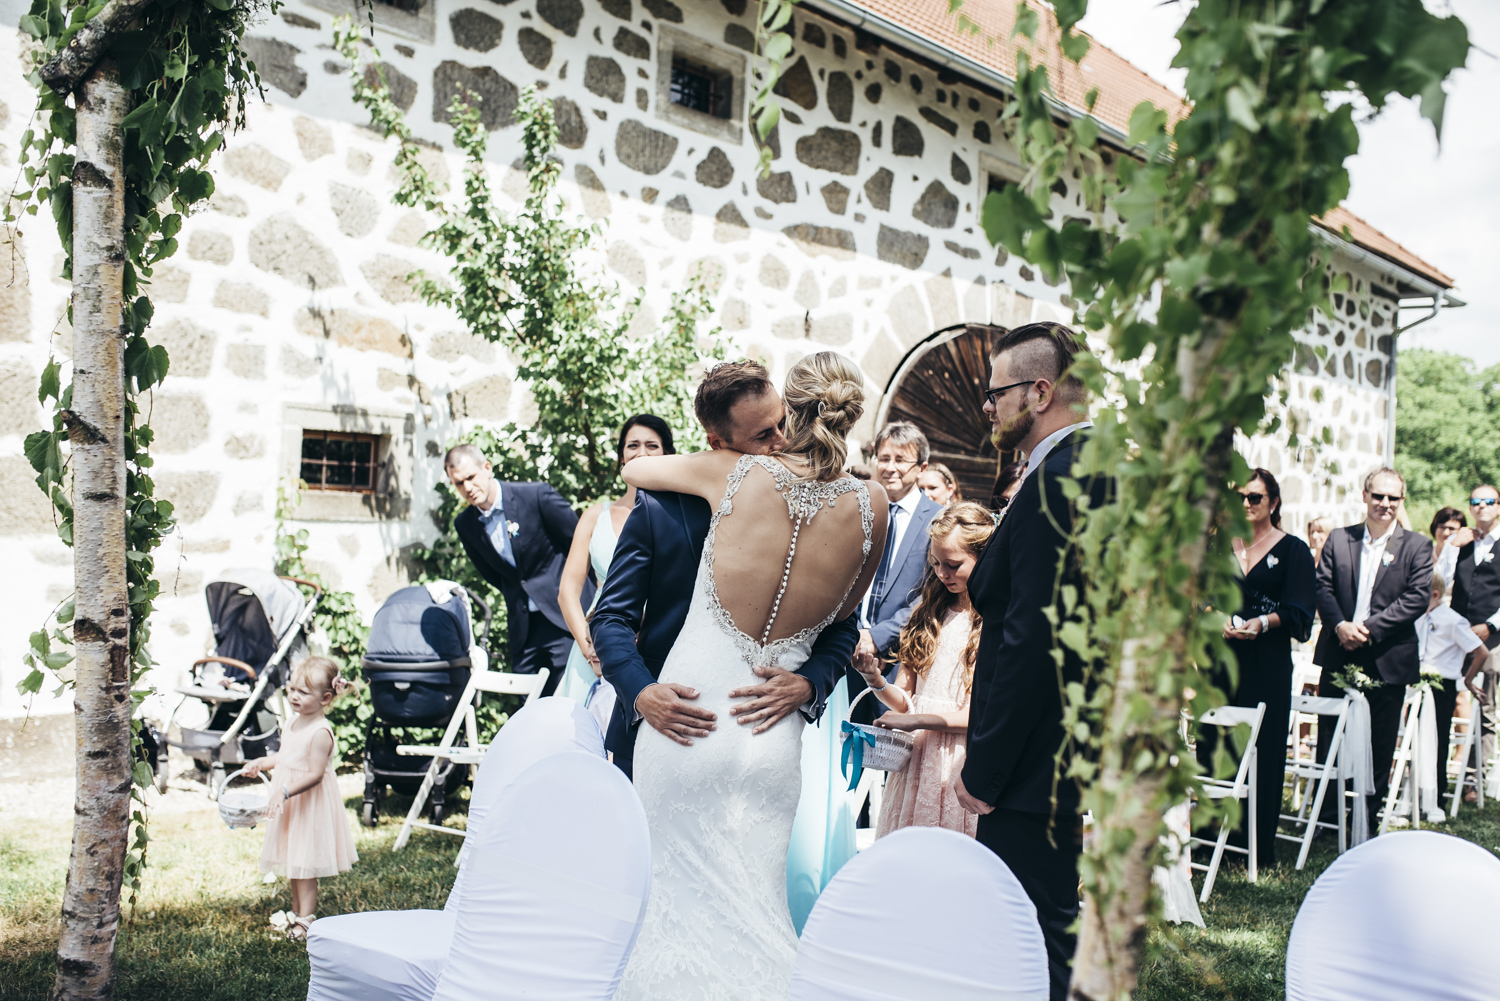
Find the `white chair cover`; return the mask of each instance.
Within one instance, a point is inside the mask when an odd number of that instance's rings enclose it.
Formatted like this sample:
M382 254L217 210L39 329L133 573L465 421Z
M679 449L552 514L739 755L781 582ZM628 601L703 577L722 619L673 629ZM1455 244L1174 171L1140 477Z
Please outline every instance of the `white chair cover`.
M1338 762L1341 785L1346 780L1357 797L1369 797L1375 793L1369 702L1361 691L1352 688L1345 691L1351 701L1345 728L1344 747ZM1355 799L1356 806L1352 811L1350 844L1357 847L1370 838L1368 815L1364 798Z
M646 817L634 787L621 771L598 756L570 750L536 763L504 791L479 835L470 841L465 889L455 911L456 921L449 957L434 994L434 1001L525 998L534 1001L609 1001L616 990L642 923L650 884L651 855Z
M827 885L810 914L800 940L788 1001L891 1001L914 998L941 998L945 1001L1046 1001L1049 995L1048 961L1034 906L1011 871L996 855L973 839L948 829L909 826L881 839L847 863ZM892 935L893 920L900 925L900 933Z
M307 945L311 969L307 1001L430 1001L448 954L454 926L454 915L437 909L353 913L316 919L308 930Z
M605 758L603 736L591 714L574 699L557 696L536 699L522 708L498 731L485 756L473 785L467 822L467 833L455 863L460 870L444 909L454 911L466 883L465 864L471 845L479 835L498 798L509 785L538 761L564 751L575 750Z
M458 873L445 910L380 911L330 916L316 920L309 930L307 945L311 967L308 1001L430 1001L450 951L457 902L466 876L461 850ZM590 715L572 699L553 697L535 700L523 708L502 727L478 768L470 800L466 848L502 792L525 770L542 758L567 750L579 750L603 758L603 741Z
M1383 835L1342 855L1321 875L1305 898L1294 922L1286 952L1287 1001L1492 1001L1497 995L1492 950L1500 939L1500 861L1488 851L1468 841L1428 830Z

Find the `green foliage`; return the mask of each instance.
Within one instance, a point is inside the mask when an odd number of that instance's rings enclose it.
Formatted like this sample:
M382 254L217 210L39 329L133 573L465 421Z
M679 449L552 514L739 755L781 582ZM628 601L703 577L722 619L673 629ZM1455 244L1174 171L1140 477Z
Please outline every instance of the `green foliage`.
M353 593L331 590L320 575L308 569L305 562L309 534L306 529L289 530L286 523L293 520L306 484L299 480L294 491L289 492L283 484L277 487L275 550L277 574L312 581L320 590L311 625L327 647L326 655L339 663L342 676L356 682L362 675L362 661L366 650L368 629L355 605ZM332 704L326 715L333 727L342 763L353 766L362 760L365 727L372 714L367 686L360 685L347 691ZM299 584L309 596L312 589Z
M1399 403L1396 412L1396 464L1408 481L1407 509L1415 528L1424 532L1437 509L1448 504L1462 508L1471 489L1478 484L1500 482L1500 387L1500 364L1480 371L1471 359L1455 354L1419 349L1401 352L1397 388Z
M756 46L762 62L755 68L757 88L751 99L749 115L759 147L758 169L764 177L769 175L773 150L766 141L781 119L781 108L774 91L780 79L783 61L791 52L795 41L794 28L791 22L792 10L798 0L759 0L756 22Z
M243 126L245 102L260 80L239 44L248 25L280 7L280 0L211 0L201 4L181 0L148 6L130 29L112 38L103 56L114 60L132 108L123 121L124 215L125 248L122 317L127 410L125 418L126 532L132 699L136 709L150 690L141 681L153 664L148 653L150 617L160 586L154 578L154 551L174 526L172 504L155 498L149 449L154 436L141 411L140 398L164 380L170 367L166 348L148 343L145 335L154 311L146 291L154 265L174 254L184 216L204 204L214 189L207 162L222 146L227 131ZM34 217L42 204L49 204L64 254L61 278L72 278L72 187L76 117L67 95L52 91L34 68L27 79L39 92L34 122L21 137L22 182L4 206L4 224L15 226L18 210ZM37 400L52 411L51 427L26 436L24 450L57 517L59 538L73 545L73 513L63 444L69 432L72 386L64 381L63 363L54 356L43 370ZM33 41L33 62L38 68L63 48L82 26L104 9L104 0L89 0L66 8L61 0L35 0L18 25ZM123 881L133 903L139 891L147 841L143 794L151 779L139 740L141 720L133 718L134 797L143 808L134 810ZM17 685L23 693L39 691L43 667L52 668L62 652L52 652L45 631L35 635L25 661L32 671ZM52 641L70 642L62 629L53 629Z
M1112 502L1081 519L1076 542L1088 584L1083 594L1060 596L1057 641L1091 661L1090 677L1065 694L1065 728L1076 753L1065 779L1079 782L1096 820L1096 847L1083 861L1084 887L1107 921L1137 905L1120 897L1138 860L1155 855L1161 812L1190 793L1198 768L1178 737L1179 707L1198 715L1225 698L1210 682L1214 669L1236 670L1221 633L1225 613L1240 604L1229 547L1212 544L1215 535L1248 532L1231 484L1249 472L1232 447L1234 433L1268 429L1266 401L1293 355L1293 335L1324 302L1322 261L1308 221L1336 206L1349 190L1345 161L1356 152L1355 101L1380 109L1393 95L1420 96L1424 115L1440 125L1442 81L1465 60L1468 44L1462 23L1428 13L1419 0L1292 0L1271 5L1202 0L1187 11L1174 66L1185 69L1190 111L1176 123L1147 103L1136 108L1129 125L1133 152L1108 169L1098 148L1098 127L1087 120L1060 127L1046 69L1020 49L1018 80L1003 119L1029 170L1020 188L988 195L983 218L986 235L1055 277L1068 277L1078 317L1109 346L1107 356L1082 358L1076 373L1113 407L1101 411L1079 472L1107 475L1118 485ZM1088 215L1054 213L1053 186L1060 180L1081 192ZM1109 929L1132 984L1136 948L1124 923ZM1085 10L1082 0L1056 5L1065 39ZM1033 8L1019 4L1016 29L1027 38L1042 37ZM1075 60L1087 46L1071 41L1064 48Z
M504 346L517 361L517 379L529 387L538 417L529 425L510 423L492 433L485 448L502 480L546 480L580 508L619 489L614 448L616 431L631 414L650 410L672 423L683 447L704 444L691 412L690 373L708 361L724 357L724 340L718 327L700 335L699 326L710 312L709 291L723 276L699 273L676 295L662 332L634 340L627 334L641 297L622 307L617 289L583 277L578 258L595 246L600 229L568 222L556 187L562 167L553 156L557 134L551 106L531 88L523 90L515 117L521 126L528 191L523 209L512 219L494 204L484 162L487 138L473 95L457 95L450 107L455 145L466 155L462 204L445 204L417 154L420 149L383 82L369 83L364 75L365 48L349 21L339 22L335 45L348 64L355 99L370 112L372 127L401 143L395 160L401 179L392 201L399 205L421 207L439 219L422 243L451 259L450 284L419 272L414 275L424 301L454 310L473 334Z

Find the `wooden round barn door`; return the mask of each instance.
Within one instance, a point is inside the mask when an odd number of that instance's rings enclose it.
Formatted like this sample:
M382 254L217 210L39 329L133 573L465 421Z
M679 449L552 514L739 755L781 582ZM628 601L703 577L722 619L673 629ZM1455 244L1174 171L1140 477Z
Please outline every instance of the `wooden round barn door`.
M958 480L964 498L988 505L1002 457L990 440L991 426L983 411L983 391L988 386L990 340L999 329L973 323L942 329L910 351L887 388L884 422L909 421L926 433L931 446L931 461L947 464ZM1008 453L1005 458L1013 460L1016 453Z

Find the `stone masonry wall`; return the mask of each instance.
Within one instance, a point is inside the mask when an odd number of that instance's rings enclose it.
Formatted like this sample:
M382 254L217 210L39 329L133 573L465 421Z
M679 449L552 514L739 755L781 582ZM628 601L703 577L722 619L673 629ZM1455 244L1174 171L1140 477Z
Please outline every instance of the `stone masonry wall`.
M998 100L876 46L860 52L854 33L799 10L770 178L756 176L757 149L742 124L697 121L666 102L661 71L672 51L706 53L731 66L750 44L754 7L740 0L515 0L501 3L434 0L434 42L377 32L388 81L417 134L434 145L428 164L452 184L462 169L441 119L456 84L484 95L495 183L510 206L524 193L512 114L520 87L534 83L555 103L569 204L605 227L594 268L647 297L637 332L649 332L692 270L707 262L721 268L715 319L779 378L804 354L829 347L850 355L865 370L870 406L854 437L869 441L879 404L902 358L943 326L970 320L1006 324L1070 317L1062 292L985 242L977 220L989 170L1009 176L1017 157L995 128ZM266 78L269 103L249 108L249 124L217 162L214 204L186 223L178 256L154 275L155 335L172 353L172 373L152 402L160 490L177 503L182 525L159 558L164 591L152 643L164 686L211 641L201 587L228 568L270 564L277 488L295 474L301 428L369 430L388 435L397 496L378 512L310 496L301 510L315 566L370 612L409 576L405 548L437 533L429 515L442 446L470 423L524 419L528 401L505 351L468 335L450 315L420 304L403 277L415 266L441 273L443 260L415 245L431 221L390 204L392 147L367 129L331 50L331 19L320 3L291 2L246 43ZM0 718L24 711L13 690L27 636L71 590L71 555L57 540L20 448L24 433L42 425L33 387L50 350L69 353L58 245L49 220L35 219L0 259L0 530L14 568L0 582ZM1315 371L1308 351L1290 376L1290 413L1311 428L1333 427L1336 444L1297 465L1266 441L1244 443L1252 461L1287 470L1288 527L1299 530L1308 512L1348 512L1350 487L1382 450L1391 304L1368 291L1390 278L1353 267L1352 312L1319 324L1305 341L1329 346L1330 369ZM32 100L14 30L0 31L0 170L11 169ZM1076 210L1077 193L1063 185L1054 207ZM64 711L67 705L38 698L32 712Z

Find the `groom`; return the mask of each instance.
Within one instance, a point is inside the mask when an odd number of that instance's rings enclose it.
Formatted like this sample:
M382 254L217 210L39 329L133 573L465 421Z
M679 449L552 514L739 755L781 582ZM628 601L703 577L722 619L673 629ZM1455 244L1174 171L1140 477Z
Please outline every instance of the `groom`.
M638 491L635 505L621 533L592 619L591 632L604 677L618 693L605 744L615 763L632 778L634 744L641 720L684 746L718 728L716 714L693 703L700 693L680 684L656 681L686 618L711 517L710 505L701 498L677 493ZM695 398L695 412L713 449L730 448L746 454L771 454L785 445L785 408L763 365L746 361L719 364L706 374ZM730 709L736 723L764 731L797 709L810 721L816 720L859 639L855 615L822 631L807 661L795 673L765 666L754 669L764 683L732 690L729 697L748 699Z
M1029 456L1022 485L970 575L969 594L983 621L974 670L965 763L952 788L966 811L979 814L977 839L1004 860L1034 903L1047 951L1052 1001L1066 998L1076 940L1071 927L1078 914L1079 791L1064 760L1054 787L1055 760L1063 737L1061 686L1082 678L1082 662L1072 651L1065 651L1061 673L1053 659L1052 613L1058 583L1078 587L1082 582L1071 553L1058 581L1060 556L1069 545L1075 509L1063 489L1090 424L1074 408L1086 403L1086 388L1069 370L1082 345L1070 329L1057 323L1039 322L1001 333L992 352L992 374L983 409L992 422L994 442L1001 451L1021 450ZM1088 484L1089 499L1095 507L1104 501L1104 483Z

